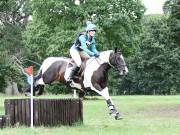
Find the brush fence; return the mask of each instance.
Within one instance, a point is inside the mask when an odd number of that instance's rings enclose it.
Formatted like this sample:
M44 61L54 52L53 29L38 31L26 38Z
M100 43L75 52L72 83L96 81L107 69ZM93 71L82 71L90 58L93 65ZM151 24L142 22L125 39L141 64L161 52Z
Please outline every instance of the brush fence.
M34 118L33 116L34 125L37 126L52 126L67 125L71 125L76 122L83 122L83 105L81 100L79 99L34 99L33 102L34 108L33 112ZM19 125L25 125L30 126L30 99L6 99L5 102L5 115L9 116L11 126L18 124Z

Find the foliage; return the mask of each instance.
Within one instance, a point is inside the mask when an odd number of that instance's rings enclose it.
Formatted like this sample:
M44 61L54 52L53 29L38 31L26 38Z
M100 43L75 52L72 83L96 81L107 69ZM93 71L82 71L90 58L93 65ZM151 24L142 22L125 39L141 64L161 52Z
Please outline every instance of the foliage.
M128 59L130 73L129 73L128 77L123 80L121 84L121 91L118 93L125 94L123 93L132 94L176 94L180 92L180 77L179 79L180 73L179 69L180 67L180 42L179 38L180 24L180 20L179 16L180 12L180 1L176 0L167 0L164 5L163 10L164 8L165 15L152 15L146 16L143 20L143 26L144 28L140 38L140 43L139 50L133 55Z
M20 28L14 26L10 24L5 26L1 29L1 33L3 36L0 41L1 47L0 45L0 49L1 55L0 53L0 58L1 64L0 62L1 67L0 72L0 80L1 90L3 90L6 85L7 81L16 82L20 81L21 79L18 78L18 75L20 78L20 74L17 67L16 68L14 64L13 65L14 61L12 61L12 59L13 56L17 56L18 57L23 55L23 45L21 37L21 33Z
M180 77L180 70L179 72L180 66L180 37L179 39L180 31L180 1L178 0L173 0L170 9L171 9L171 13L168 19L168 24L170 28L170 38L172 43L170 47L171 51L171 57L172 69L170 78L173 82L172 86L174 91L178 89L179 89L180 85L180 80L179 75ZM179 93L179 90L178 91Z
M171 31L171 37L174 44L175 45L171 47L174 48L180 48L180 40L179 36L180 32L180 1L178 0L173 0L172 3L172 5L170 7L171 13L170 11L169 21L168 19L169 23L169 24Z
M29 15L31 14L31 10L30 5L29 7L30 1L28 0L2 0L0 3L0 22L5 25L8 24L10 24L18 26L25 27L28 22Z
M80 0L80 5L76 5L74 0L30 0L2 0L0 3L0 79L1 92L6 85L7 80L15 81L21 84L25 78L20 73L18 69L14 64L11 56L15 56L20 59L29 59L34 61L40 63L47 57L52 56L65 56L69 57L69 49L79 32L84 31L86 26L86 21L89 20L96 24L98 28L96 36L97 49L100 51L108 50L117 47L121 48L129 67L129 72L128 76L121 78L118 77L116 71L110 69L109 78L109 89L112 95L121 94L176 94L180 92L179 88L180 82L180 70L180 40L179 36L180 30L180 0L167 0L165 3L163 9L166 15L150 15L143 18L144 8L139 0L128 1L126 0ZM57 89L62 90L67 88L56 85L54 86L47 86L46 90L54 93L58 93ZM23 61L23 65L33 65L28 61ZM35 66L35 73L39 67ZM32 21L28 19L32 17ZM62 91L66 93L68 91Z
M19 0L13 1L8 0L4 1L1 1L0 4L1 9L0 12L0 38L0 67L1 65L0 72L0 92L2 92L6 85L7 81L14 82L19 82L20 85L22 81L22 77L18 69L14 64L12 57L15 56L19 58L27 56L26 55L24 45L22 38L21 32L23 31L27 20L27 12L23 12L26 7L25 0Z
M69 56L69 49L79 32L83 31L86 26L86 21L89 20L96 24L98 27L97 38L96 36L97 47L99 51L113 49L116 47L122 48L125 55L127 56L133 52L136 48L138 44L137 36L140 32L141 28L140 21L143 15L144 9L139 0L133 1L128 1L124 0L120 1L116 0L111 1L105 0L87 0L89 1L81 0L80 5L76 5L73 0L61 0L61 2L58 0L32 0L33 21L28 24L25 34L24 32L24 39L27 47L30 51L31 55L31 59L38 61L43 61L46 57L51 56ZM117 91L118 84L110 82L111 89ZM112 78L112 75L109 77Z
M140 22L145 9L144 8L138 0L136 1L129 1L123 0L119 1L115 0L114 1L110 1L107 6L109 6L108 7L105 12L108 13L100 19L99 18L100 25L104 32L102 35L104 36L106 40L105 44L106 48L105 49L113 47L118 47L122 49L125 56L127 56L134 53L138 45L138 41L137 39L141 30L141 22Z
M99 26L99 30L97 36L97 41L98 49L106 50L113 47L117 46L122 48L127 55L134 51L137 46L137 37L140 30L140 21L142 17L144 10L143 6L141 5L140 1L130 1L128 2L124 0L120 1L114 0L112 3L106 0L96 1L92 0L86 1L80 1L80 5L75 5L74 1L67 1L62 0L61 2L54 0L46 1L48 0L41 0L37 1L33 0L32 3L33 16L33 20L27 28L26 34L27 47L30 47L32 52L36 51L41 52L33 55L39 59L43 59L48 56L55 55L67 55L68 50L75 38L78 32L82 31L82 28L85 27L85 23L88 19L92 21ZM61 52L60 48L63 50ZM44 3L42 6L42 2Z
M172 12L171 9L173 5L174 1L175 0L166 0L163 6L163 10L165 14L170 14Z
M171 31L168 25L168 20L167 16L163 15L149 15L151 16L146 16L143 21L144 27L144 29L140 39L141 43L139 47L139 51L137 51L135 55L129 59L130 68L129 66L129 68L130 72L127 78L123 82L121 87L124 87L124 90L130 94L175 94L180 92L179 89L179 73L180 75L179 68L179 54L180 53L175 50L171 50L172 45L171 38Z

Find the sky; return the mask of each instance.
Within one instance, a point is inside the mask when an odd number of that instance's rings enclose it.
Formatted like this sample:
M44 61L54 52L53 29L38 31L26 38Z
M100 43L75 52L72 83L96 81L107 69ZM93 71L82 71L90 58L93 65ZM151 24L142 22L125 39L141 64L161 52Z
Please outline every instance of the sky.
M142 0L146 8L147 8L145 14L162 14L163 12L162 8L164 3L166 0Z

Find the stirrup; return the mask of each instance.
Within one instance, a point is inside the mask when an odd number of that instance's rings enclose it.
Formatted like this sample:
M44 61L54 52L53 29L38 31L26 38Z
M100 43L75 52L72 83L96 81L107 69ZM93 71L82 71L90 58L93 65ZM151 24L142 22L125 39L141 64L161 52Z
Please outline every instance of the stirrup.
M65 81L69 84L72 83L73 79L71 78L69 78Z

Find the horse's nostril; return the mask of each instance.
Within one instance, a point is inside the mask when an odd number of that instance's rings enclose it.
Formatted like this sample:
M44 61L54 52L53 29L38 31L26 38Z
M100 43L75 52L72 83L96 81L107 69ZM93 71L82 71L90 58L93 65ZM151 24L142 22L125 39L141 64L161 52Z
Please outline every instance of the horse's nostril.
M123 70L123 75L127 75L128 74L128 70Z

